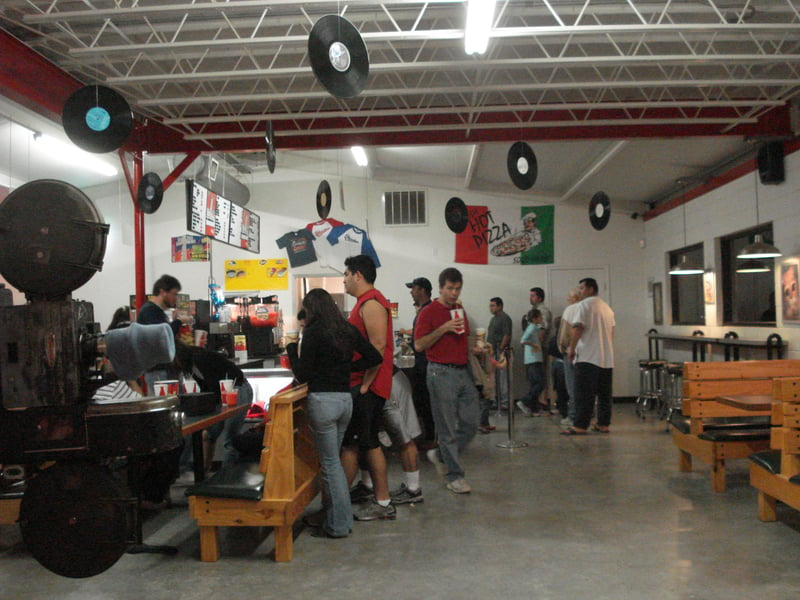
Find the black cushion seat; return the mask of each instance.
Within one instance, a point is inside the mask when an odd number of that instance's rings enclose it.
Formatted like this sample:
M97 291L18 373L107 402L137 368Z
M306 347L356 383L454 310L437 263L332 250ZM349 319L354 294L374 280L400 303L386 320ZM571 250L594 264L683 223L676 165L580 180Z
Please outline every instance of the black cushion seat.
M717 430L732 431L755 429L763 429L770 424L770 417L759 417L724 418L704 419L704 431L713 431ZM670 415L669 424L673 426L682 433L686 434L690 434L690 428L691 418L683 415L679 412L675 411Z
M781 466L781 452L778 450L767 450L751 454L748 458L754 463L773 474L779 474Z
M224 466L208 479L187 489L185 493L188 496L200 496L220 498L230 498L256 501L261 499L264 486L264 474L259 471L259 463L254 461L248 461Z
M768 440L770 437L770 429L736 428L726 427L722 428L706 430L702 433L698 435L698 438L707 441L717 442L752 441Z

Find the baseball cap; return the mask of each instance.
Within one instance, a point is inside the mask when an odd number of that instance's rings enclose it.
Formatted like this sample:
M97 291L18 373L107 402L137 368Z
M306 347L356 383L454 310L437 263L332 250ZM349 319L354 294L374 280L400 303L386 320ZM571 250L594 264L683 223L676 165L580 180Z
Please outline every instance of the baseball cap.
M430 281L426 278L422 277L418 277L411 282L405 284L407 288L411 288L414 286L418 286L426 290L430 294L432 290L432 286Z

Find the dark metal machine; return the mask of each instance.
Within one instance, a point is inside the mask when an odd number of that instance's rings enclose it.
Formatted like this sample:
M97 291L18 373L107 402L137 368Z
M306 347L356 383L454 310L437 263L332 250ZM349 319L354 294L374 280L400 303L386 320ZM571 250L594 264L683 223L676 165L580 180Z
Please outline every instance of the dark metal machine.
M16 189L0 205L0 273L10 284L26 294L26 305L0 306L0 497L11 484L24 487L19 521L24 541L35 558L53 572L70 577L89 577L110 568L135 540L136 504L122 477L110 467L121 457L141 456L174 449L181 443L179 400L174 396L104 404L92 403L93 392L106 382L98 366L104 350L104 337L94 320L92 304L73 300L70 294L102 268L108 227L91 201L81 190L58 180L35 180Z

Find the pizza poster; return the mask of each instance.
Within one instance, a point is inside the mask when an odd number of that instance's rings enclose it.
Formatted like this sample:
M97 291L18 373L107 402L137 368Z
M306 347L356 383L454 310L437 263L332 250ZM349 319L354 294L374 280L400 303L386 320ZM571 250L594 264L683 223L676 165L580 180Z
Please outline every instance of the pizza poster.
M554 209L553 205L530 207L513 207L494 209L484 206L471 206L467 205L468 222L466 228L455 236L455 262L467 264L512 265L554 264Z
M287 259L274 259L230 260L225 261L225 270L224 287L225 291L288 290L288 278L289 264Z

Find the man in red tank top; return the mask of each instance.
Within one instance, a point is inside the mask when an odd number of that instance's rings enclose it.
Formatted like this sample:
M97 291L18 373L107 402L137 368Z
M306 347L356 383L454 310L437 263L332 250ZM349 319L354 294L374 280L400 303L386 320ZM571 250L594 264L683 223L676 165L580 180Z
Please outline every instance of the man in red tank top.
M374 286L376 268L372 259L365 254L347 258L345 262L344 286L347 293L358 299L348 318L383 356L383 361L379 366L360 372L351 372L351 392L353 396L353 413L343 441L341 460L350 485L353 481L358 470L358 452L365 453L376 499L358 508L353 514L357 520L395 519L396 511L390 500L386 462L378 437L384 403L391 395L393 356L393 343L390 305L384 296Z

